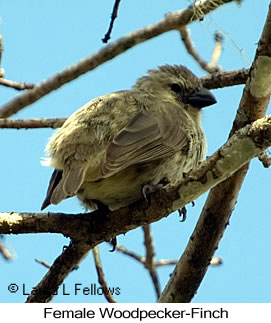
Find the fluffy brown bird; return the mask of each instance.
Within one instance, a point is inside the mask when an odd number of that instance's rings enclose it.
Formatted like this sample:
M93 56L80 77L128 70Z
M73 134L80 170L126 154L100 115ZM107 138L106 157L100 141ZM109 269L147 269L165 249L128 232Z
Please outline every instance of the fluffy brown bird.
M155 70L148 71L148 75L140 78L131 90L121 91L110 94L94 99L72 114L66 121L61 128L57 130L50 140L46 148L49 156L46 160L46 164L55 168L49 184L47 195L40 209L46 208L50 204L57 204L69 197L76 195L87 209L95 209L101 205L106 205L109 209L114 210L127 205L140 199L152 188L162 183L173 183L194 167L204 158L206 151L206 140L201 127L201 108L214 104L217 100L207 89L203 88L199 79L189 70L183 66L175 65L164 65Z

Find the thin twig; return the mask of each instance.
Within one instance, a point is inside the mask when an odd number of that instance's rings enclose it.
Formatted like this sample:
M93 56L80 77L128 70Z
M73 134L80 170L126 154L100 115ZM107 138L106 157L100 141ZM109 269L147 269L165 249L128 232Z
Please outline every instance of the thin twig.
M33 83L17 82L5 79L1 77L0 78L0 85L13 88L13 89L20 90L33 89L35 86L35 84Z
M0 129L2 128L15 129L23 129L48 128L58 128L62 126L66 119L67 118L46 118L26 119L9 119L4 118L0 119Z
M5 72L3 68L1 68L2 55L3 51L3 39L1 33L0 35L0 78L4 77Z
M14 259L14 254L13 256L2 242L0 242L0 253L3 257L5 260L9 261Z
M0 67L1 65L2 58L3 46L3 39L1 33L0 36Z
M142 256L139 255L133 251L129 250L122 246L116 246L116 250L128 256L145 266L145 264L146 258ZM170 260L164 259L161 259L157 260L153 260L153 265L156 267L172 265L176 265L177 261L178 260Z
M9 80L3 78L5 73L4 69L2 68L0 68L0 85L13 88L17 90L19 90L32 89L35 85L32 83L27 83L17 82ZM1 33L0 36L0 66L1 64L2 55L3 49L3 41Z
M35 261L40 264L44 266L44 267L48 269L51 268L51 265L45 261L37 259L36 257L35 260Z
M222 51L223 37L221 33L220 32L216 32L214 36L215 40L215 46L213 51L211 60L209 64L209 67L215 69L219 70L219 68L217 66L217 64L221 55Z
M92 250L92 252L94 260L99 282L103 290L103 292L104 296L109 303L116 303L116 301L114 298L112 294L111 296L110 290L108 287L103 270L100 257L99 250L98 246L95 246Z
M145 268L148 270L152 280L155 290L157 296L157 300L160 296L160 286L156 268L154 265L154 255L155 257L154 245L153 240L151 234L150 225L148 224L142 227L144 234L144 243L146 250L145 264Z
M113 9L111 16L111 19L108 31L106 33L103 39L102 38L103 43L107 43L108 41L111 37L111 33L113 28L114 22L117 17L119 5L121 0L115 0L114 6Z
M217 267L218 266L222 265L223 263L223 261L221 257L213 257L211 261L210 260L210 265L213 266Z
M155 260L154 262L154 266L156 267L167 266L172 265L176 265L177 261L178 260L176 260L160 259L159 260Z
M186 25L179 30L180 32L181 37L187 51L198 63L201 67L203 69L209 73L212 74L217 72L221 70L219 68L215 66L217 61L219 57L218 53L221 53L221 49L219 52L219 48L221 48L221 41L222 38L216 38L216 42L216 44L213 53L212 60L210 64L201 57L197 51L191 37L189 28ZM218 39L220 39L220 41L217 40Z
M190 7L180 11L168 14L165 18L158 22L136 31L132 32L116 41L104 47L93 55L89 56L75 64L56 74L50 78L38 84L32 89L25 91L4 105L0 109L0 118L7 118L40 99L40 98L57 89L87 72L94 69L104 63L133 47L143 42L158 36L166 32L173 30L178 30L185 25L198 19L226 3L232 2L234 0L200 0L202 1L197 1Z
M129 250L122 246L117 245L115 250L120 252L132 258L145 266L145 257L141 256L130 250Z

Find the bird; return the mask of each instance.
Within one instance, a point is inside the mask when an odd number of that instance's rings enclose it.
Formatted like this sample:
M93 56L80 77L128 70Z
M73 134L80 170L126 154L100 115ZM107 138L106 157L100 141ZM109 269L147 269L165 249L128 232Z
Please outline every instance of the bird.
M66 199L73 196L77 197L86 210L96 210L104 207L112 211L128 205L144 198L158 187L173 184L201 162L205 158L207 146L205 136L201 124L201 109L216 103L216 99L212 93L202 86L201 80L197 77L187 68L181 65L162 65L155 69L148 70L147 75L140 77L130 90L126 90L115 92L93 99L71 115L50 139L46 147L47 156L42 165L54 167L46 195L41 207L41 211L51 204L55 205Z

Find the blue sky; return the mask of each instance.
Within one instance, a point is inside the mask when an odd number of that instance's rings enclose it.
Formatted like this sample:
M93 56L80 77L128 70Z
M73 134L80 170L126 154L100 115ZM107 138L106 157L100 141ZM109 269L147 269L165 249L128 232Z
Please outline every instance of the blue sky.
M101 40L107 30L114 1L63 1L10 0L0 3L0 31L3 37L4 47L2 66L6 72L5 77L12 80L37 83L103 47ZM209 270L192 302L269 302L271 285L269 247L271 243L270 192L269 186L271 173L255 159L252 163L228 227L216 253L223 258L223 265ZM115 91L130 88L138 77L144 75L148 69L164 64L184 64L200 77L206 74L186 52L177 32L171 32L139 45L61 88L20 112L11 118L66 117L92 98ZM0 130L1 157L0 161L1 177L0 211L39 212L46 191L51 169L40 166L40 160L44 155L44 146L54 130L48 129L24 130ZM193 40L199 52L207 60L211 58L214 31L219 30L224 33L224 49L219 63L226 70L249 67L254 55L268 9L268 1L245 0L240 7L233 3L224 6L208 16L201 22L194 23L190 26ZM69 240L58 234L29 234L6 237L5 241L9 249L18 254L13 262L6 262L0 256L0 302L24 302L26 297L23 293L23 283L26 294L37 284L46 272L46 268L34 262L35 257L52 263ZM148 274L141 265L121 254L109 252L110 246L104 242L100 247L105 274L110 287L120 287L121 294L115 298L120 302L155 302L154 290ZM180 223L176 213L152 225L157 258L173 259L180 256L194 228L207 194L197 200L194 209L189 204L187 221ZM203 124L208 142L208 156L226 142L242 93L243 85L213 91L219 103L203 111ZM166 1L144 0L130 1L124 0L120 2L119 14L112 33L112 41L130 32L162 19L165 13L186 7L191 2L176 0ZM79 269L71 273L65 281L65 288L71 295L57 295L52 302L106 302L102 296L73 295L76 282L83 287L98 284L91 253L81 263ZM118 238L118 243L140 254L144 253L142 229L136 229ZM83 211L76 199L72 198L56 206L51 206L47 211L74 213ZM0 91L0 105L4 104L18 94L15 90L2 87ZM170 266L158 269L161 286L165 285L174 267ZM7 286L15 282L20 288L16 294L8 293Z

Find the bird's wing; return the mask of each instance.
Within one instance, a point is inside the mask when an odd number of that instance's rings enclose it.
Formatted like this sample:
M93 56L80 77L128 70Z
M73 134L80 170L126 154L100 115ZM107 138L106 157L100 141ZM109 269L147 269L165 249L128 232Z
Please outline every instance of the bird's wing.
M43 203L41 207L41 210L45 209L47 206L51 204L51 198L54 191L57 186L61 180L62 178L62 171L57 170L55 169L50 179L48 188L45 200L44 199Z
M76 166L71 168L67 167L62 170L64 171L55 169L51 177L45 200L44 200L42 205L41 210L45 209L48 205L53 204L58 204L63 200L67 198L75 195L83 182L86 168L80 167L80 165L74 165Z
M110 176L131 165L153 161L170 156L187 146L189 143L189 139L182 124L182 120L174 120L174 115L168 113L161 117L151 116L145 111L141 111L134 116L125 128L121 130L117 136L112 141L107 148L105 160L101 168L101 174L104 178Z

